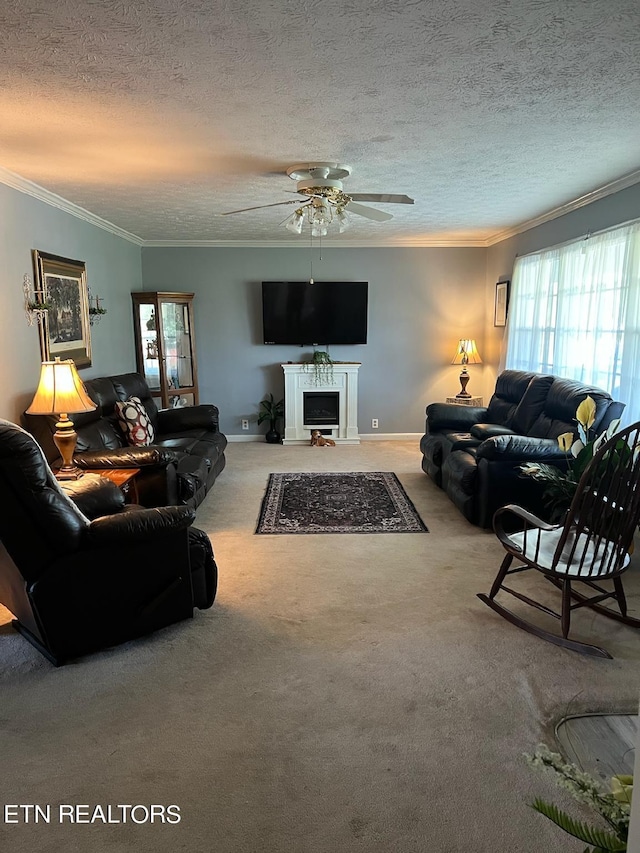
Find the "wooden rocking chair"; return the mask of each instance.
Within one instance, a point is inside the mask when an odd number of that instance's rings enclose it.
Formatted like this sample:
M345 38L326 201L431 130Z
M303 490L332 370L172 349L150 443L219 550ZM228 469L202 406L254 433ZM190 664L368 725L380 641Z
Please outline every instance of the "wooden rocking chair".
M628 616L621 575L629 567L629 552L640 517L640 421L614 435L600 446L582 475L563 524L550 525L515 504L503 507L494 514L494 530L507 552L489 594L478 594L480 599L512 624L548 641L582 653L611 658L606 649L568 638L572 610L585 606L633 627L640 628L640 619ZM555 611L504 584L506 576L535 568L562 591L561 613ZM561 636L520 617L494 600L499 591L510 593L518 599L560 620ZM517 517L524 528L515 533L505 531L504 516ZM586 595L573 589L574 582L581 582L596 593ZM608 599L614 599L618 609L602 605ZM510 567L515 557L519 565Z

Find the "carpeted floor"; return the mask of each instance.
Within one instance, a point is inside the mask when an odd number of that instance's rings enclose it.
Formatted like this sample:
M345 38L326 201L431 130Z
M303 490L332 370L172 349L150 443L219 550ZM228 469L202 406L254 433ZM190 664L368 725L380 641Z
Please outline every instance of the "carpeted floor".
M263 500L256 532L260 534L395 533L423 533L427 530L395 474L388 472L349 472L335 473L319 472L303 473L270 474L265 496Z
M541 740L552 741L555 720L587 710L637 712L640 669L640 633L596 615L577 612L577 633L606 646L616 658L612 661L582 657L538 640L504 622L474 596L489 587L503 553L494 536L470 526L421 471L417 442L370 442L326 450L255 443L229 445L227 468L198 512L198 525L211 533L220 570L219 598L212 609L150 637L54 669L8 626L0 627L0 689L2 800L4 804L178 804L182 818L180 824L0 824L0 846L15 853L171 853L181 850L197 853L512 853L583 849L527 806L535 796L550 798L576 812L572 801L549 780L527 767L520 755ZM429 528L429 535L257 536L253 534L268 472L323 471L394 471ZM630 604L637 612L640 594L638 550L626 578Z

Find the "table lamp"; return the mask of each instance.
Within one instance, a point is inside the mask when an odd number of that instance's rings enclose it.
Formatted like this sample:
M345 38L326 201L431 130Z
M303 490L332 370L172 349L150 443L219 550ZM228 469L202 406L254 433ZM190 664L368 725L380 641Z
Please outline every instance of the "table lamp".
M63 461L62 466L56 474L58 480L78 479L83 473L74 463L73 458L77 437L73 423L68 417L68 413L88 412L96 409L96 405L88 395L72 359L62 361L58 358L53 361L43 362L38 387L31 404L26 411L30 414L55 415L59 417L53 439Z
M465 390L470 379L467 369L467 364L483 363L479 355L476 344L475 339L461 339L451 364L462 364L463 366L459 377L461 386L461 390L455 397L459 399L468 399L472 396Z

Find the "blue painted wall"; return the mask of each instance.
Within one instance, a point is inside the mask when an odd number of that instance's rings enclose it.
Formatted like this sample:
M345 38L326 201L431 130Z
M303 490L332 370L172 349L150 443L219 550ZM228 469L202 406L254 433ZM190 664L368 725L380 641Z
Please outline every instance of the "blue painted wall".
M103 297L108 314L92 331L93 365L80 373L84 379L136 369L130 291L145 289L192 291L196 294L196 339L202 400L215 402L220 407L223 429L229 434L241 434L240 419L252 418L250 433L261 432L254 421L259 402L268 391L281 395L283 386L280 363L308 356L312 348L270 347L262 345L260 287L261 280L306 280L310 271L310 248L144 248L0 183L0 214L3 225L0 235L0 293L2 388L0 415L15 421L30 401L39 376L40 351L37 327L28 327L24 313L22 281L25 272L33 276L31 252L35 248L86 262L89 286ZM332 347L334 359L361 361L359 420L361 433L371 432L371 418L379 418L378 434L423 432L425 404L456 392L458 368L449 364L459 337L475 337L485 364L472 367L471 392L489 397L495 380L503 331L493 327L493 294L496 280L510 277L515 256L640 217L640 188L640 183L488 248L324 248L322 261L314 248L314 279L370 281L369 343L362 347Z
M25 272L33 278L32 250L35 249L86 262L88 284L93 293L102 296L108 313L92 331L92 366L81 371L82 379L135 369L132 316L129 292L142 288L140 246L23 193L0 184L0 314L2 329L0 336L0 363L2 367L2 393L0 397L0 417L19 422L20 416L31 400L39 379L41 358L38 330L36 326L29 327L25 315L22 285Z
M379 418L378 434L423 432L425 404L459 390L458 369L450 364L459 337L476 337L481 347L484 330L485 248L324 248L321 262L314 248L313 276L317 280L369 281L369 329L367 346L332 346L329 351L335 360L362 362L359 374L359 432L371 434L371 419ZM229 434L241 434L240 419L251 418L251 433L266 431L254 422L259 403L267 392L283 395L282 362L301 360L312 352L312 347L266 346L262 343L261 280L308 280L310 273L310 248L147 248L142 250L144 290L194 291L196 311L196 342L201 400L213 402L220 407L222 429ZM480 393L481 371L479 367L475 390Z

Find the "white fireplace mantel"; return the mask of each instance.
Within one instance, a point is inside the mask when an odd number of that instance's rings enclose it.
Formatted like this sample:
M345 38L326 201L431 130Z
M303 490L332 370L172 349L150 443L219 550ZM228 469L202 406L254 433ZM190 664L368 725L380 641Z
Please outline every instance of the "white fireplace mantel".
M313 365L287 363L282 365L285 382L285 427L283 445L300 444L309 444L312 429L319 429L325 435L331 438L338 444L360 444L357 420L358 399L357 401L359 363L344 363L338 362L333 364L333 378L324 377L317 383ZM304 424L304 393L338 392L338 424Z

